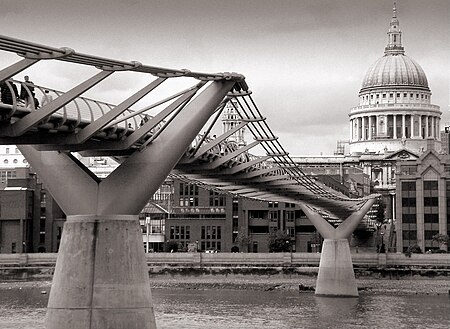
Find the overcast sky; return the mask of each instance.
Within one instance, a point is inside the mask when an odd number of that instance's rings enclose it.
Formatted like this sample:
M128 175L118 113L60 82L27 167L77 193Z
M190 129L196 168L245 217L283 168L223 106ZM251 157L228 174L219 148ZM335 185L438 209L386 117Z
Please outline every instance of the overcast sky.
M351 107L358 105L358 93L363 78L370 65L383 55L392 8L392 0L229 0L225 1L211 0L92 0L88 1L40 0L29 1L13 0L0 0L0 32L5 35L57 47L68 46L78 52L128 61L135 60L150 65L204 72L238 72L245 75L256 102L287 151L292 155L333 154L338 139L348 139L349 133L348 113ZM441 106L444 121L450 121L449 108L450 4L449 0L398 0L397 6L406 54L417 61L425 71L433 94L432 103ZM34 82L58 89L70 84L69 80L77 77L77 70L62 77L56 68L49 69L39 63L20 75L28 73ZM114 101L116 96L136 82L121 81L123 85L117 85L109 92L103 91L102 98L106 97ZM1 54L0 61L3 67L15 61L15 56Z

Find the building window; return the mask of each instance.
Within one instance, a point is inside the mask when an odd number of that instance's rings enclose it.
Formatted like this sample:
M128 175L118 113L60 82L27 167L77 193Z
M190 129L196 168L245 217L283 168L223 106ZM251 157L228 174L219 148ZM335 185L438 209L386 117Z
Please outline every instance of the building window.
M391 98L393 98L393 93L390 93L389 96Z
M183 207L195 207L199 205L199 197L198 199L199 190L198 186L194 185L195 184L180 183L179 188L179 192L180 196L179 201L179 205Z
M217 192L213 191L210 191L209 204L212 207L224 207L226 204L226 196Z
M10 153L10 149L8 148L5 149L6 154L9 154Z
M286 219L286 222L291 223L293 223L295 220L295 211L291 210L287 211L286 211L285 215Z
M402 192L401 190L402 224L403 229L402 234L403 244L406 248L417 243L417 229L416 200L416 184L415 180L410 182L402 182L401 185Z
M396 96L397 97L399 98L400 97L400 93L397 93Z
M407 93L404 93L403 96L405 99L407 97Z
M202 226L201 229L201 244L200 244L203 251L206 250L221 250L221 226Z
M382 98L386 98L386 94L382 94Z
M278 211L269 211L268 216L270 221L273 222L277 222L278 220Z

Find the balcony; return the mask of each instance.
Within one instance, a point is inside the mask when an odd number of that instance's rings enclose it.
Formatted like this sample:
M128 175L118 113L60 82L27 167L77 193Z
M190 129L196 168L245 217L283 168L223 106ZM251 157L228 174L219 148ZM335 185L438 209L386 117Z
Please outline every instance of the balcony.
M376 111L378 110L383 111L387 109L411 111L412 109L425 110L440 113L440 107L436 105L424 103L387 103L383 104L375 104L361 105L351 108L350 113L359 112L364 112L368 110L372 110Z

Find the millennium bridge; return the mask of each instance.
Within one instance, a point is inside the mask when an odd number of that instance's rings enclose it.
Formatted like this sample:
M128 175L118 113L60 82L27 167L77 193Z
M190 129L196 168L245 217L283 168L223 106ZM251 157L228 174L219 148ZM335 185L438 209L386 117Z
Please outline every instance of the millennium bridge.
M20 58L10 65L3 63L0 78L3 93L13 97L0 103L0 144L15 144L38 174L67 217L64 228L47 309L46 328L156 328L147 267L141 241L138 214L168 175L199 185L207 189L260 200L297 203L324 238L316 289L317 296L358 296L348 239L373 204L376 196L353 200L325 186L303 173L289 156L270 128L255 100L243 75L235 73L205 73L151 66L134 61L128 62L79 53L69 48L57 48L0 35L0 50L17 54ZM88 68L93 72L90 78L65 91L17 80L15 76L33 65L38 65L43 61L58 61L69 68L60 71L62 75ZM106 79L113 79L124 74L144 76L148 84L119 103L114 104L83 96L87 92L95 93L95 87ZM87 156L111 156L121 164L105 179L99 179L79 161L74 152ZM211 137L224 108L230 102L240 117L240 123L221 135ZM254 140L243 147L230 142L229 137L244 127L252 134ZM23 86L28 100L41 96L44 101L39 106L33 101L19 101L15 85ZM169 94L156 92L168 85Z

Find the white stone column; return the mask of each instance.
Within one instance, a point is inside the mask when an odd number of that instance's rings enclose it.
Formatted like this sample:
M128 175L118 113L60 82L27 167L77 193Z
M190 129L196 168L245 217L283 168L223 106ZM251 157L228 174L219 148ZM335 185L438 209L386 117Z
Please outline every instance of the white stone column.
M410 137L412 140L414 137L414 115L410 115L411 126L411 130Z
M360 139L360 118L358 117L356 118L357 122L357 129L356 138L357 136L356 140L359 141Z
M431 137L435 138L435 117L431 117Z
M385 135L387 138L388 134L388 115L386 115L384 119L385 119L384 122L384 127Z
M372 116L370 116L368 117L369 133L369 140L372 140L373 138L372 123Z
M379 130L380 126L379 128L380 120L380 115L376 115L377 132L377 136L380 136L380 128Z
M402 138L406 138L406 115L404 114L402 114Z
M354 141L353 140L353 121L351 118L349 124L350 125L349 130L350 138L350 142Z
M439 140L440 140L440 119L438 116L436 119L436 139Z
M424 137L422 133L422 115L419 115L419 137L422 139L424 139Z
M393 116L393 139L397 139L397 119L396 121L397 116L395 113Z
M425 116L425 139L429 137L429 116Z
M361 118L361 123L362 127L361 132L361 140L366 140L365 126L366 122L365 118L363 115Z
M382 181L382 185L383 187L387 185L387 176L388 178L387 173L388 169L387 164L384 164L384 166L382 166L383 170Z
M386 185L389 185L390 181L390 163L386 163Z

